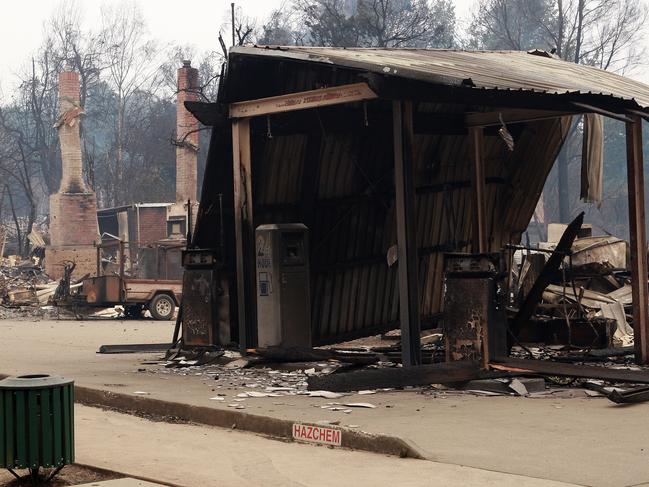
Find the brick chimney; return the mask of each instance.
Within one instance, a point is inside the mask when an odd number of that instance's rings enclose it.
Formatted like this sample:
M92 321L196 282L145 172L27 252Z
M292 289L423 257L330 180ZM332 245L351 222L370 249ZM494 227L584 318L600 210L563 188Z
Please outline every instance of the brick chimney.
M57 123L60 141L62 162L62 175L59 193L85 193L86 189L82 169L82 155L80 141L80 117L84 113L80 105L80 93L79 74L67 67L64 71L59 74L59 119Z
M178 89L177 100L177 125L176 138L179 143L183 141L176 149L176 202L186 202L189 198L194 202L197 198L197 153L199 145L198 122L194 116L185 108L184 101L198 101L198 69L192 68L190 60L185 60L182 67L177 70L177 85Z
M45 251L45 271L52 279L60 279L63 275L64 264L73 260L76 266L72 275L76 278L96 272L96 251L93 244L100 240L98 229L96 195L86 187L83 177L81 144L80 139L80 118L84 113L80 103L79 74L67 67L59 75L59 118L55 126L58 130L62 162L62 176L59 192L50 196L50 244Z

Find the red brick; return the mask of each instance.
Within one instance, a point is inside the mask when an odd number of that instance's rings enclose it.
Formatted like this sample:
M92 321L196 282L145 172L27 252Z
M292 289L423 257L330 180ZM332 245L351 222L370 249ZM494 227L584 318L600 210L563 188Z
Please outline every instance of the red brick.
M177 98L177 140L184 140L197 148L199 144L198 122L195 118L184 106L184 101L198 101L198 70L191 67L189 61L185 61L183 67L178 69L177 78L178 93ZM197 151L189 147L180 146L176 147L176 202L186 202L189 198L194 202L197 198Z

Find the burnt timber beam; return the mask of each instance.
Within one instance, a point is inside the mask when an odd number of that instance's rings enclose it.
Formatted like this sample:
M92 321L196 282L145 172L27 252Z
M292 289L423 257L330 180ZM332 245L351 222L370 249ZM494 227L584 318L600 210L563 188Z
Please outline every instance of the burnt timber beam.
M246 118L232 120L234 208L236 264L237 300L239 341L239 347L243 353L251 345L248 340L250 330L254 329L254 316L255 310L251 305L254 300L254 292L251 297L248 274L251 264L246 262L253 258L249 248L254 235L253 222L250 132L250 120Z
M326 390L336 392L344 392L357 390L426 385L441 383L441 384L467 381L492 375L481 370L476 362L458 361L447 363L441 363L399 368L386 368L309 377L307 381L309 390Z
M630 238L630 262L632 281L633 318L635 353L636 363L641 364L649 364L649 294L647 282L648 277L644 195L643 157L642 136L642 120L640 116L632 115L633 121L626 123L627 174Z
M465 123L467 127L478 127L499 126L503 123L508 124L524 123L552 119L580 114L583 110L577 111L560 111L538 110L510 109L506 110L480 113L480 112L466 114Z
M398 254L399 311L401 332L402 352L402 361L404 368L421 364L418 274L418 263L416 237L416 208L414 179L413 124L413 107L411 101L393 101L393 127L395 202Z
M252 117L328 106L374 99L378 98L377 94L373 92L365 82L319 89L239 102L231 103L229 111L230 118Z
M267 136L269 128L273 136L320 133L329 134L345 134L354 133L358 134L377 133L383 136L391 136L392 118L391 110L386 110L369 104L365 107L337 106L287 113L281 113L266 117L254 119L252 123L253 135ZM444 135L465 135L469 132L464 124L464 116L460 113L419 113L414 114L414 130L416 134ZM498 127L488 127L485 135L498 136Z
M617 369L613 369L605 367L569 364L544 360L537 360L519 359L504 357L498 357L490 361L490 366L496 370L517 373L536 373L542 375L574 377L585 378L600 379L612 381L639 383L649 384L649 371L643 370Z
M580 102L573 102L573 105L580 108L585 112L598 114L624 122L632 122L632 119L622 114L615 113L611 111L595 106L588 104Z
M583 223L584 215L582 211L567 227L554 250L542 270L510 324L510 329L512 334L517 337L523 326L530 319L541 300L544 291L550 283L552 278L559 269L565 257L569 253Z
M269 121L264 118L251 119L251 135L267 136L269 127L273 136L282 136L298 134L367 132L369 130L378 130L388 136L391 131L392 121L391 111L382 106L374 106L370 104L363 108L349 106L337 106L323 107L316 109L274 114ZM466 135L468 131L465 121L465 115L461 113L432 113L418 112L413 115L414 119L414 130L416 134L445 135ZM203 125L212 127L217 130L225 130L230 123L227 106L220 103L194 102L184 102L187 108ZM485 136L498 136L499 124L485 126ZM515 134L515 126L509 129Z

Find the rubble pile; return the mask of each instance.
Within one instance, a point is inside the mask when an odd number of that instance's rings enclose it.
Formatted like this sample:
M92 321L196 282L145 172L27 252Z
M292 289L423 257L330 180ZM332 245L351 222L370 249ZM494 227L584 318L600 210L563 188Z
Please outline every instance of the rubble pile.
M59 283L52 280L45 274L40 266L38 257L24 260L17 256L10 256L0 260L0 304L7 306L45 305Z
M626 242L611 236L594 237L589 235L575 240L567 249L558 249L558 242L540 242L538 251L528 249L518 254L519 265L513 269L510 288L512 305L517 310L525 307L526 301L534 307L534 313L518 321L517 339L524 343L543 343L547 345L566 345L578 348L597 348L626 347L633 344L631 281L630 274L626 268ZM564 252L559 266L548 269L552 256ZM542 292L531 298L533 288L541 282ZM538 297L536 303L528 301Z

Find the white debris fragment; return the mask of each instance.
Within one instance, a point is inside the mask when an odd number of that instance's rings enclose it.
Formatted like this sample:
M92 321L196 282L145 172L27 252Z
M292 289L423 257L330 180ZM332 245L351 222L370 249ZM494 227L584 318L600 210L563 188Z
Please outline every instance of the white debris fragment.
M142 395L150 395L150 393L149 392L141 391L134 391L133 394Z
M224 401L224 397L220 396L217 396L209 398L210 400L223 401Z
M529 394L528 390L525 386L520 380L515 378L510 382L509 387L511 389L519 395L521 396L525 396Z
M375 390L362 390L357 392L359 393L357 394L362 395L367 395L376 394L377 391Z
M270 392L269 392L248 391L247 393L248 397L254 397L258 398L263 397L280 397L283 395L282 394Z
M241 358L233 361L225 365L225 368L230 369L240 369L246 367L249 363L249 361L245 359Z
M321 397L330 399L334 399L338 398L343 397L343 394L333 392L329 391L325 391L319 390L321 391L307 391L308 395L311 397Z
M477 395L492 396L501 396L506 394L496 392L477 389L468 389L465 391L457 391L457 394L464 394L464 393ZM445 394L449 395L453 395L456 391L445 391Z
M342 405L349 407L368 408L372 408L372 409L376 408L376 406L370 403L345 403Z
M599 397L603 396L603 394L597 391L585 389L584 391L587 396L594 397Z
M305 369L304 372L307 376L312 376L316 374L316 370L315 368L311 368L309 369Z

